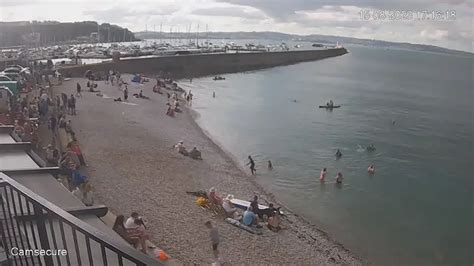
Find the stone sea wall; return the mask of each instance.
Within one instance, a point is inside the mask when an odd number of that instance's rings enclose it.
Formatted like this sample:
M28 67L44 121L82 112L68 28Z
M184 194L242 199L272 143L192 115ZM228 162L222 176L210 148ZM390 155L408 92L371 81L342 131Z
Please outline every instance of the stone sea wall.
M169 71L174 79L194 77L247 71L267 68L277 66L288 65L307 61L311 61L338 56L348 53L345 48L333 48L335 49L277 52L241 53L180 55L145 58L123 59L119 61L85 65L64 67L60 71L63 75L75 77L82 77L87 70L91 70L95 72L105 72L111 70L115 70L124 73L129 73L156 74L162 71L166 73Z

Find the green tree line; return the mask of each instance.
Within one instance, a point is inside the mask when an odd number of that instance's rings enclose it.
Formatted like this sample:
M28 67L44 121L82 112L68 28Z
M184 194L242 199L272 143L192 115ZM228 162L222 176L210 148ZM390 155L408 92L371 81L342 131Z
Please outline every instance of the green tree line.
M94 41L107 42L132 41L137 40L132 32L125 28L115 25L104 23L98 27L98 23L93 21L74 22L40 21L27 21L23 22L0 22L0 47L4 47L22 45L32 46L74 41L79 39L83 41ZM100 34L99 39L95 38L91 38L91 33L97 32L99 28Z

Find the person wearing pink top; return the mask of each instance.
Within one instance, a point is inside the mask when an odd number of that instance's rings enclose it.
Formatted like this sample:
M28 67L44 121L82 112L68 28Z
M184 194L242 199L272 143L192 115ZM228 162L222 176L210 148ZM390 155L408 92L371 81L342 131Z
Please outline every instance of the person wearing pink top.
M367 172L371 175L375 174L375 168L373 164L369 166L367 171L369 171Z
M323 182L324 182L327 172L326 168L323 168L323 170L321 170L320 175L320 181Z
M209 193L209 200L213 203L215 204L222 205L223 201L221 197L217 194L215 188L213 187L211 187Z

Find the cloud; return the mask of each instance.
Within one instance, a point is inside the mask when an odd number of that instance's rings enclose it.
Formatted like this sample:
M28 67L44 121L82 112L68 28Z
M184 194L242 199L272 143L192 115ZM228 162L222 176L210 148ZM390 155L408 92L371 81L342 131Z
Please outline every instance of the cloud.
M179 8L175 6L169 5L163 5L158 8L136 9L131 8L115 7L103 10L87 10L83 12L83 15L90 16L94 19L102 21L116 23L120 23L134 20L134 19L142 17L147 17L160 16L171 15L179 10Z
M33 4L38 3L38 0L0 0L0 7L18 6L30 5Z
M360 8L368 8L385 10L389 9L406 10L436 10L436 5L448 5L453 7L470 6L472 7L472 0L435 0L433 4L433 0L216 0L219 2L251 7L259 9L263 12L277 20L288 21L297 11L316 10L326 6L356 6Z
M204 16L212 16L233 17L251 19L260 19L265 17L265 15L258 11L252 10L251 11L240 7L232 7L228 6L230 7L219 7L203 8L197 9L192 11L191 14L195 15Z
M449 35L448 31L444 30L423 30L420 32L420 36L425 39L429 40L438 41L445 39Z

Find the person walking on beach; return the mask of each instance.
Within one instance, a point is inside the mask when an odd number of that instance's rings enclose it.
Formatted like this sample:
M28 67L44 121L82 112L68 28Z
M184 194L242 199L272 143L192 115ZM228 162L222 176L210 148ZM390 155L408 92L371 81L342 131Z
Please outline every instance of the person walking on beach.
M72 115L76 115L76 100L73 94L71 94L71 96L69 100L69 106L71 114Z
M81 84L80 86L79 82L77 82L76 89L77 93L76 94L77 97L81 97Z
M62 109L63 111L67 111L68 109L68 98L66 94L65 93L61 93L62 101Z
M256 174L255 163L252 157L250 155L248 156L249 162L246 164L250 166L251 174L254 175Z
M213 250L214 259L219 260L219 253L218 249L219 241L219 233L217 227L212 224L211 221L207 221L205 224L205 225L209 230L210 228L210 238Z
M53 135L56 135L56 133L57 119L55 115L51 115L49 121L49 127Z
M128 101L128 88L126 85L125 88L123 92L124 96L124 100L127 101Z

